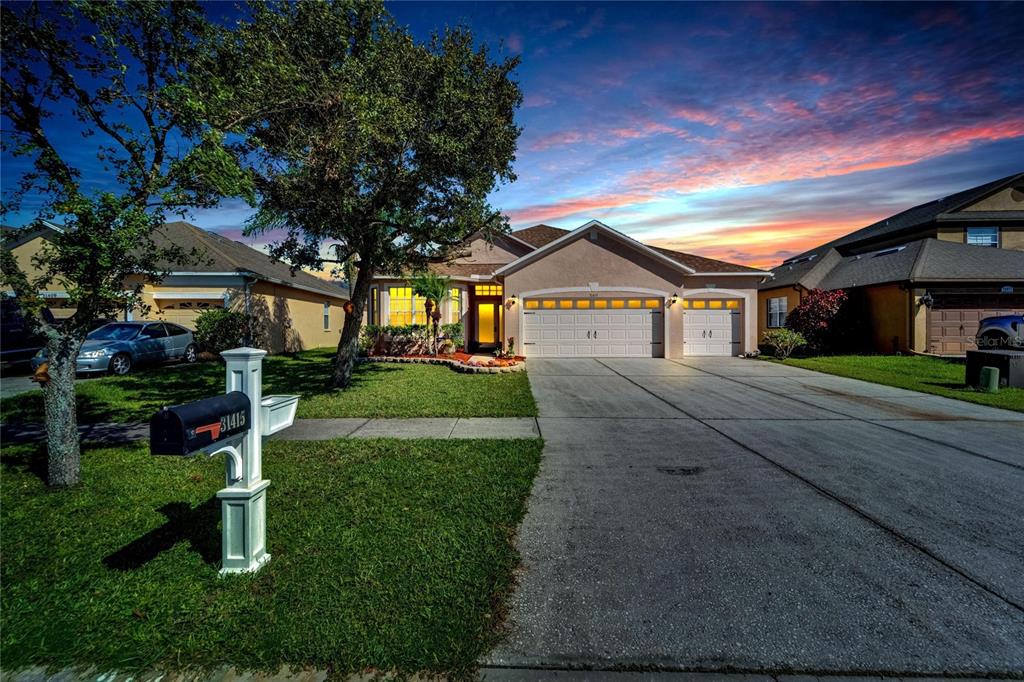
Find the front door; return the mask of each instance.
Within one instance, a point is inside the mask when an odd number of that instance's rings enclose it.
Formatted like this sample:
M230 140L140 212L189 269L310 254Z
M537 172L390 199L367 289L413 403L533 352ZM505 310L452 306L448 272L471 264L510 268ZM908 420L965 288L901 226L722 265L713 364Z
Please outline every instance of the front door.
M473 340L475 349L492 349L498 347L500 342L501 326L501 320L503 308L500 301L478 301L475 306L475 315Z

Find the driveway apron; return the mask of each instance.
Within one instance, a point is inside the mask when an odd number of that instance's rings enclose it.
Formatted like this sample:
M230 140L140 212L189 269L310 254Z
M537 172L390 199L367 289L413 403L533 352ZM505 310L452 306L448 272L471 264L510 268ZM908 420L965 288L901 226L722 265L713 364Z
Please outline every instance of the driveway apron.
M617 669L878 674L1009 675L1024 670L1024 468L1019 445L1024 434L1023 415L762 362L717 358L685 360L533 359L529 371L546 452L517 541L524 564L511 604L505 640L481 663L500 668Z

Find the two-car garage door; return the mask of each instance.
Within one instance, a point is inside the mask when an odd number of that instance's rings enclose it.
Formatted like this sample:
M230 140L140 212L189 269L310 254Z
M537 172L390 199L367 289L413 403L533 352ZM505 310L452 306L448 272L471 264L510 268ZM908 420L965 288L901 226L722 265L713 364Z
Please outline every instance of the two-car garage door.
M563 310L528 310L524 312L524 351L528 357L660 357L664 355L663 334L663 311L653 309L609 309L600 310L567 309Z

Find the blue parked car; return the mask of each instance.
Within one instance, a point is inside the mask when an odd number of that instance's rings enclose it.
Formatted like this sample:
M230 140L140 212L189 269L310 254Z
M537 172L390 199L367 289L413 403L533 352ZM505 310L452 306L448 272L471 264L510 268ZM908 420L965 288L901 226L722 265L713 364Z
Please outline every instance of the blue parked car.
M109 372L116 375L128 374L136 364L154 364L174 359L180 359L192 364L197 361L198 353L191 331L176 324L152 321L114 322L100 327L88 334L77 358L77 373ZM46 361L46 353L44 348L32 360L33 371Z
M979 322L979 328L976 338L976 344L979 350L1024 349L1024 315L1003 315L984 318Z

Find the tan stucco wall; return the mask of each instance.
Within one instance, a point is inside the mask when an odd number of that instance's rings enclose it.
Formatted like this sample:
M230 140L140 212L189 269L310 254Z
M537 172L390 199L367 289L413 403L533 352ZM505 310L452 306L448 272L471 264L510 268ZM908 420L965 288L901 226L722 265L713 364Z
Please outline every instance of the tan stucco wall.
M1003 227L1000 229L1001 237L1001 247L1005 249L1024 250L1024 228L1012 227Z
M20 269L31 279L39 276L40 272L32 263L32 258L36 256L42 249L46 241L42 237L38 237L10 250L17 262ZM53 282L49 287L53 290L63 290L57 282Z
M251 286L250 311L257 319L264 319L262 344L272 353L293 352L306 349L337 346L344 321L343 301L282 285L277 285L265 282L257 282ZM323 324L323 304L330 302L330 320L329 329L325 330Z
M1024 210L1024 192L1009 187L966 208L961 211L979 211Z
M955 227L943 226L938 228L935 235L937 239L945 241L964 243L965 239L965 230L961 227Z
M543 295L559 297L558 289L565 296L577 297L591 293L603 297L645 294L669 299L674 293L683 299L691 292L714 286L710 292L692 295L713 298L747 298L752 304L756 299L756 277L716 276L686 276L678 270L635 250L599 231L596 242L585 236L506 276L504 281L506 296L517 296L517 304L505 316L505 337L522 338L519 331L523 296L535 292L551 292ZM683 306L677 303L666 310L665 344L667 357L683 357ZM746 303L742 308L741 327L744 331L740 352L746 352L756 347L756 326L754 317L747 323Z
M757 301L757 336L758 342L768 328L768 312L767 308L769 299L783 297L787 298L787 314L797 307L801 299L799 291L790 286L773 289L767 289L758 291Z
M920 302L921 297L926 293L926 289L914 289L910 294L912 297L912 303L909 313L911 317L910 325L911 333L911 339L909 345L912 350L919 352L927 352L927 307Z
M872 349L879 353L890 354L895 351L906 352L910 347L910 335L911 331L909 298L910 292L897 285L887 285L867 287L862 290L867 304L871 328L870 337Z

